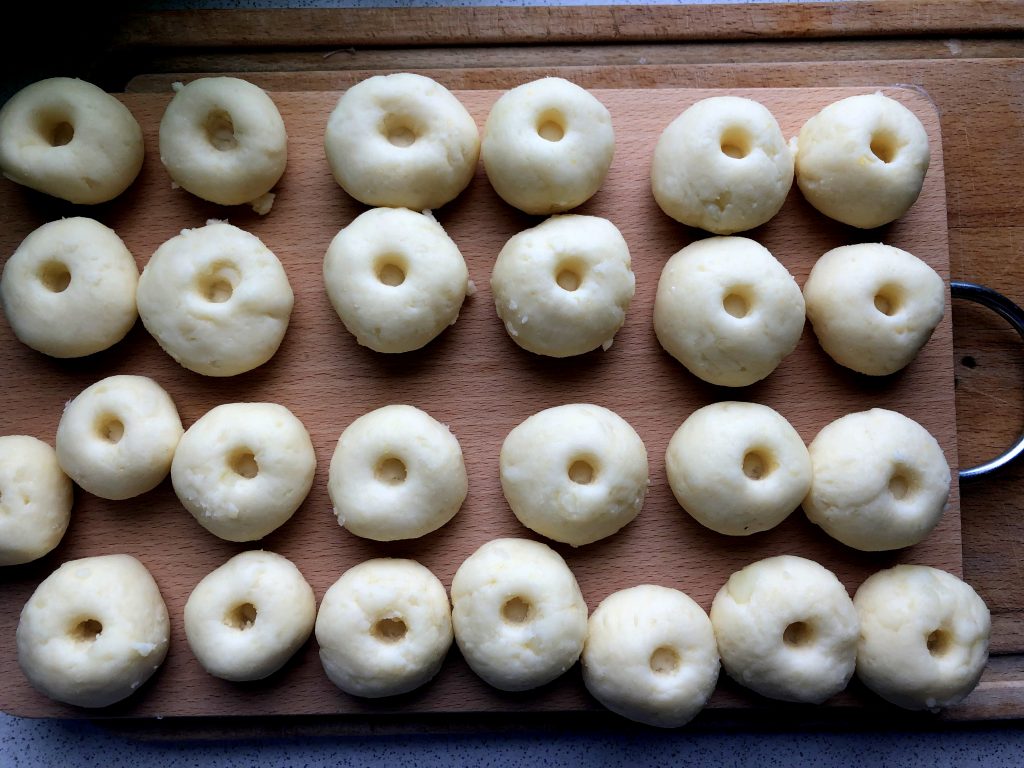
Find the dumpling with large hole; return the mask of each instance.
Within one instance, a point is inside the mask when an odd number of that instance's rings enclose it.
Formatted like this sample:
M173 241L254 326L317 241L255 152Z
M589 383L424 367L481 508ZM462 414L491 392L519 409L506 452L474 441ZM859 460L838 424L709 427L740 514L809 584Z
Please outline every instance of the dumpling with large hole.
M139 279L137 299L139 314L146 328L166 352L185 368L209 376L232 376L252 370L271 359L279 347L287 329L294 303L294 296L282 264L271 250L257 237L223 221L210 220L204 227L185 230L162 244L153 255Z
M501 250L494 265L491 281L497 312L511 338L521 347L531 352L554 357L566 357L585 353L600 347L607 350L624 321L635 290L635 281L628 247L620 232L610 221L597 217L570 214L552 217L537 226L514 235Z
M271 403L231 403L218 406L207 412L184 433L175 452L171 467L171 477L174 490L182 504L205 529L224 540L242 542L263 538L290 519L311 490L317 459L309 434L301 421L282 405Z
M654 326L657 337L663 348L695 375L712 384L735 387L747 386L767 377L797 345L804 326L805 306L799 286L783 265L765 248L753 240L740 237L713 237L691 243L670 258L663 269L658 285L654 309Z
M710 616L723 666L734 680L766 697L797 702L821 703L843 690L854 673L859 633L857 612L844 586L831 571L805 558L785 555L754 562L732 575L713 600Z
M795 164L797 183L805 198L819 211L836 220L860 228L880 227L904 215L919 197L930 161L929 140L924 127L916 115L901 103L879 92L849 97L828 105L804 124L798 136Z
M792 154L773 115L759 102L737 96L721 96L701 100L684 111L662 133L655 148L651 170L652 191L656 201L665 213L681 223L723 235L754 228L768 221L780 210L792 185L794 166Z
M911 546L920 542L938 525L950 493L951 472L942 448L931 434L917 422L895 411L876 408L846 415L825 426L811 442L809 449L812 465L812 484L802 505L807 517L831 536L848 546L865 551L885 551Z
M822 348L838 363L861 373L878 376L892 374L909 364L928 340L944 314L946 292L944 280L926 263L908 252L883 244L864 243L839 247L824 254L814 265L803 289L807 315Z
M502 489L512 511L525 526L549 538L575 546L588 544L614 534L635 518L642 508L649 484L647 452L643 441L629 423L611 410L592 404L569 404L544 410L527 418L507 435L500 452L500 473Z
M552 549L541 543L524 539L504 538L490 541L480 547L459 566L452 581L452 618L456 641L470 668L486 682L500 690L519 691L532 689L554 680L576 663L583 649L587 631L587 607L575 578L563 559Z
M97 204L116 198L134 181L143 164L144 146L141 127L125 105L95 85L79 79L56 77L32 83L14 94L0 110L0 170L5 178L39 191L78 204Z
M377 208L364 212L336 235L329 246L323 262L323 277L328 296L346 329L353 334L359 344L382 353L400 353L420 349L456 322L464 300L470 289L467 266L461 252L439 223L431 217L403 208Z

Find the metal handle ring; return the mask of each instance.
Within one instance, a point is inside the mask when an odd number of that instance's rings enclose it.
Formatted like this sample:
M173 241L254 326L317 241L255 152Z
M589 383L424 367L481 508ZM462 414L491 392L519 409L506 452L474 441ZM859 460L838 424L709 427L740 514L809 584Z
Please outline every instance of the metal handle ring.
M951 297L976 302L994 311L1006 320L1024 340L1024 311L1010 299L987 287L969 282L950 281ZM959 470L959 476L961 480L976 478L987 475L1011 463L1024 452L1024 433L1010 448L997 457L976 466Z

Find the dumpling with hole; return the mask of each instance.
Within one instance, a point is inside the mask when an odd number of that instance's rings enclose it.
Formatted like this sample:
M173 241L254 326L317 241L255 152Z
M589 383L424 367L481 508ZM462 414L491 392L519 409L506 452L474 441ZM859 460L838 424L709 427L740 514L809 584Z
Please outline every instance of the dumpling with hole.
M529 214L544 215L567 211L586 202L601 188L612 162L615 140L611 114L596 96L574 83L559 77L547 77L523 84L503 94L492 107L484 128L480 154L488 179L496 192L507 203Z
M680 114L662 133L655 148L651 169L652 192L657 203L666 214L681 223L723 235L754 228L770 220L782 208L793 181L794 159L777 122L768 109L754 100L733 96L722 96L700 100Z
M659 279L654 308L654 326L657 337L664 349L695 375L707 382L721 386L740 387L752 384L766 377L796 348L806 319L804 300L799 287L790 273L768 250L753 240L736 236L708 238L691 243L668 260Z
M903 216L919 197L930 161L929 140L923 124L913 112L898 101L879 92L845 98L827 106L805 123L796 140L795 170L798 186L809 203L824 214L843 223L860 228L879 227Z
M584 682L589 692L607 708L630 719L660 727L679 727L697 715L713 693L719 674L719 656L711 622L702 608L685 594L675 589L648 584L621 590L610 595L601 602L589 618L587 639L581 658Z
M640 513L649 485L647 450L643 441L627 421L611 410L592 404L576 403L546 409L527 418L507 435L500 452L500 478L503 492L514 514L526 527L554 540L576 546L588 544L616 533Z
M331 303L345 327L361 345L381 353L402 353L422 348L457 321L464 299L471 290L466 263L458 247L434 217L403 208L376 208L362 213L336 235L328 247L323 264L324 284Z
M527 539L501 538L483 544L459 566L452 580L452 618L456 642L470 668L488 684L505 691L524 691L546 684L566 672L580 657L587 633L588 610L574 575L561 556L545 544Z
M713 599L710 615L723 667L732 679L766 697L795 702L821 703L843 690L854 673L859 635L859 621L853 602L843 585L832 572L817 563L802 557L783 555L754 562L732 575Z
M163 243L152 256L139 279L137 296L138 312L146 328L166 352L185 368L207 376L232 376L252 370L270 360L278 350L287 329L295 299L283 266L274 253L256 236L223 221L212 220L202 227L187 229Z
M743 536L767 530L779 524L799 506L811 484L811 461L803 440L785 417L767 406L755 403L727 401L708 405L692 413L674 433L666 450L666 471L673 494L687 513L704 526L721 534Z
M196 421L181 437L171 465L172 486L180 502L206 530L223 539L238 542L253 541L264 537L288 521L305 499L311 488L316 465L316 457L309 434L302 422L286 407L273 403L228 403L213 408Z
M910 363L929 339L945 312L946 287L943 279L924 261L901 249L878 243L861 243L837 248L825 253L814 265L803 289L807 315L822 348L837 362L846 367L864 374L879 376L892 374Z
M425 684L438 673L453 639L451 612L448 596L442 583L430 570L414 560L379 558L362 562L347 570L325 593L316 620L315 630L322 664L328 677L338 688L352 695L370 698L393 696L411 691Z
M850 547L864 551L886 551L911 546L924 540L939 523L950 493L951 471L942 448L924 426L900 413L878 407L867 411L848 414L826 425L808 446L812 467L812 484L802 504L807 517L834 538Z
M380 541L417 538L440 528L458 512L468 492L468 480L461 446L448 427L418 408L403 404L391 404L360 416L343 431L334 450L330 467L328 490L338 522L354 535Z
M491 285L497 312L511 338L522 348L534 353L554 357L566 357L611 347L615 335L622 326L635 291L635 282L628 245L613 223L603 218L570 214L552 217L537 226L514 235L500 251L492 272Z

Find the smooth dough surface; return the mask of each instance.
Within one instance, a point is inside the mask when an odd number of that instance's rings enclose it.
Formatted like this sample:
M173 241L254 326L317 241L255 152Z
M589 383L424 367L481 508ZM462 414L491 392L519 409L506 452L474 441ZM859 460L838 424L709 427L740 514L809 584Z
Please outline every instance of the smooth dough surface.
M870 576L855 593L854 602L860 619L861 629L857 661L857 675L865 685L890 702L908 709L937 709L950 706L964 699L976 686L987 662L991 626L990 611L972 587L951 574L931 567L916 565L899 565Z
M823 428L808 447L813 467L811 487L802 505L807 517L834 538L851 547L866 551L883 551L907 547L922 541L938 524L950 492L951 473L942 449L932 435L920 424L896 412L877 408L844 416Z
M455 198L470 182L475 172L480 149L480 137L475 121L458 99L447 88L427 77L408 72L371 77L351 87L342 95L328 120L325 138L325 150L334 178L347 193L361 202L373 206L405 207L417 210L437 208Z
M589 692L607 708L632 720L667 728L682 726L698 714L713 693L719 675L719 656L711 622L701 607L681 591L660 586L642 585L613 593L603 600L590 616L586 643L581 658L584 682Z
M500 452L500 473L502 490L514 514L527 527L549 538L576 546L591 543L615 533L635 518L642 507L649 483L646 447L636 431L622 418L608 409L590 404L569 404L544 410L526 419L507 435Z
M845 588L831 571L812 561L800 557L784 555L755 562L733 574L715 597L710 613L723 666L734 680L764 696L787 701L821 703L844 689L854 672L859 629L857 613Z
M497 312L511 338L521 347L534 353L556 357L565 357L585 353L600 347L608 349L623 323L635 290L635 281L628 247L620 232L610 221L597 217L572 214L552 217L537 226L514 235L500 251L492 272L491 285Z
M173 401L164 389L150 378L130 375L119 375L106 378L88 387L67 404L59 422L56 437L56 450L61 467L83 489L101 498L121 500L133 497L155 488L168 474L176 447L183 433L181 421Z
M160 158L174 182L198 197L223 205L235 205L252 202L269 192L283 175L287 159L287 134L283 120L271 97L259 87L242 79L230 77L197 78L180 89L170 101L161 119L159 130Z
M132 327L137 317L136 296L139 274L134 258L116 232L91 218L74 217L44 224L28 235L5 264L0 281L0 302L14 333L21 342L42 353L59 358L81 357L105 350L122 339Z
M844 223L861 228L879 227L901 217L918 199L930 161L929 141L925 129L914 113L894 99L876 93L845 98L826 107L804 124L798 137L795 165L798 185L808 202L825 215Z
M422 686L437 674L453 639L450 605L444 586L428 569L413 560L393 559L373 559L350 568L325 594L316 621L316 633L321 661L330 680L343 691L356 696L376 698L401 694Z
M668 260L659 280L654 309L654 327L660 344L693 374L712 384L737 387L750 385L768 376L796 346L804 327L805 307L800 288L785 267L766 249L755 241L740 237L712 237L689 244Z
M0 172L14 182L76 204L94 204L108 201L118 196L134 181L142 166L144 153L142 130L132 114L118 99L89 82L57 76L30 84L12 96L0 111Z
M188 644L204 669L214 676L233 681L247 681L263 679L281 668L307 640L312 632L316 615L316 600L312 589L296 566L289 560L273 552L254 550L238 554L204 577L190 594L184 608L184 626Z
M469 666L487 683L502 690L519 691L535 688L556 679L574 664L581 654L586 636L588 610L575 578L563 559L546 545L531 540L506 538L493 540L481 546L460 565L452 581L453 623L456 641Z
M211 220L206 226L183 231L160 246L144 269L138 285L138 309L144 325L166 352L185 368L207 376L233 376L256 368L271 359L282 342L294 303L294 296L281 262L257 237L225 222Z
M73 487L70 479L60 468L55 451L52 447L34 437L23 435L0 436L0 566L16 565L36 560L54 549L63 537L69 523L73 499Z
M16 635L19 664L32 685L50 698L81 707L104 707L128 697L151 677L164 661L168 648L170 627L167 610L156 583L144 565L130 555L118 554L92 557L65 562L39 585L22 610Z
M456 322L469 286L467 265L457 246L433 218L407 209L377 208L361 214L335 236L328 249L323 264L324 280L329 299L348 331L356 337L357 342L378 352L401 353L421 348Z
M492 107L484 128L481 155L488 178L498 195L509 204L529 214L541 215L567 211L583 203L596 193L604 181L612 161L615 141L610 113L600 101L585 89L562 78L547 77L516 87L502 95Z
M927 264L908 252L882 244L865 243L839 247L829 251L817 260L803 288L807 314L821 347L838 363L861 373L872 375L889 375L909 364L928 340L944 314L946 289L943 279Z
M380 541L415 538L440 528L457 513L467 495L468 480L460 444L448 428L420 409L407 405L389 405L360 416L344 430L335 448L330 467L328 489L339 524L355 535Z
M216 406L194 423L183 435L174 454L171 469L173 487L180 501L203 527L220 538L238 542L260 539L284 524L294 513L309 493L316 466L315 452L306 428L286 407L272 403L233 403Z
M782 522L803 500L811 484L811 461L803 440L785 417L767 406L754 403L725 401L706 406L692 413L671 437L666 453L666 467L669 484L678 502L699 523L719 533L736 536L747 535L770 529Z
M656 202L667 215L682 223L724 235L757 227L772 218L782 207L793 181L794 159L777 122L769 110L754 100L734 96L722 96L701 100L685 110L662 133L655 148L651 170L652 189Z

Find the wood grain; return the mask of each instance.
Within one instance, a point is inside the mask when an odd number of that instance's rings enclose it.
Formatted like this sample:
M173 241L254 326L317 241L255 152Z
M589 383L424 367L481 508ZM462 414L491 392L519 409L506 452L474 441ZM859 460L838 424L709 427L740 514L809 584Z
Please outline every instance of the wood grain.
M585 9L566 7L367 8L363 9L291 9L251 11L245 14L214 10L124 14L114 26L114 46L128 48L177 47L254 47L268 44L299 47L322 45L413 45L512 44L586 41L590 43L689 40L742 40L780 38L827 38L865 36L1013 33L1024 27L1024 6L1014 0L857 0L841 3L768 3L672 6L598 6Z
M833 568L852 591L868 573L898 561L923 562L961 573L959 499L956 484L940 527L923 544L900 553L865 556L830 541L798 512L776 530L738 541L705 531L678 509L665 482L663 456L669 436L693 408L722 399L751 399L771 405L788 417L807 441L829 420L873 405L894 408L918 420L937 436L952 467L958 466L953 390L951 311L917 360L902 373L876 381L852 374L831 363L806 329L797 351L766 381L738 391L704 386L659 349L651 325L654 289L665 259L700 234L667 220L650 199L647 168L655 138L672 117L708 90L596 91L614 115L618 152L605 186L580 212L606 216L619 226L631 248L638 289L626 323L610 351L562 361L542 359L521 351L509 340L495 314L487 282L494 257L508 236L538 221L510 210L493 194L481 170L465 193L437 215L460 246L479 291L468 300L459 322L423 351L386 357L358 347L331 311L319 278L323 255L332 236L363 209L335 186L323 157L322 132L337 93L275 93L291 136L289 163L273 213L262 219L243 209L220 209L172 188L157 159L156 126L169 95L127 94L124 99L145 127L148 157L141 176L122 199L89 211L121 234L142 267L157 245L180 230L220 216L259 235L282 260L296 292L296 309L282 348L270 364L229 380L204 378L177 367L138 324L122 344L79 362L50 360L16 343L5 324L0 331L0 382L6 394L0 433L26 432L51 442L63 403L100 377L120 373L149 373L173 394L187 426L218 402L271 400L290 406L311 431L320 464L313 491L292 520L260 544L294 559L320 597L346 567L373 556L416 557L448 584L459 563L478 545L499 535L532 536L513 518L499 491L497 457L502 439L520 420L544 407L571 401L597 402L621 413L645 439L651 460L651 491L639 519L610 539L576 550L559 545L592 608L611 591L646 581L682 588L705 607L730 573L751 561L782 552L806 555ZM539 691L516 695L493 691L472 675L454 650L436 680L418 692L380 702L361 701L335 690L322 673L312 641L280 673L261 683L238 685L210 678L199 668L184 642L180 612L189 592L201 577L245 546L220 541L203 531L182 508L166 482L155 491L129 502L105 502L80 491L66 542L40 563L0 571L0 702L6 711L23 715L76 717L91 714L52 703L30 689L17 667L12 640L19 609L38 582L64 559L120 551L135 553L152 570L167 600L172 620L172 648L164 668L135 697L102 713L108 716L567 711L595 708L581 687L578 669ZM358 415L389 402L411 402L450 425L462 443L470 476L470 495L452 523L419 541L384 545L357 539L335 525L326 493L326 468L340 431ZM750 234L771 249L802 284L816 256L842 243L881 239L924 257L948 280L943 154L937 114L927 97L913 89L889 89L923 119L933 143L933 160L921 198L903 220L876 232L844 228L815 213L794 190L779 217ZM6 256L33 227L73 210L5 182L0 188L0 249ZM823 105L862 89L738 90L761 101L774 111L788 136ZM719 707L771 706L723 678L711 705ZM468 91L458 94L481 125L497 92ZM834 706L875 706L878 702L854 685Z

